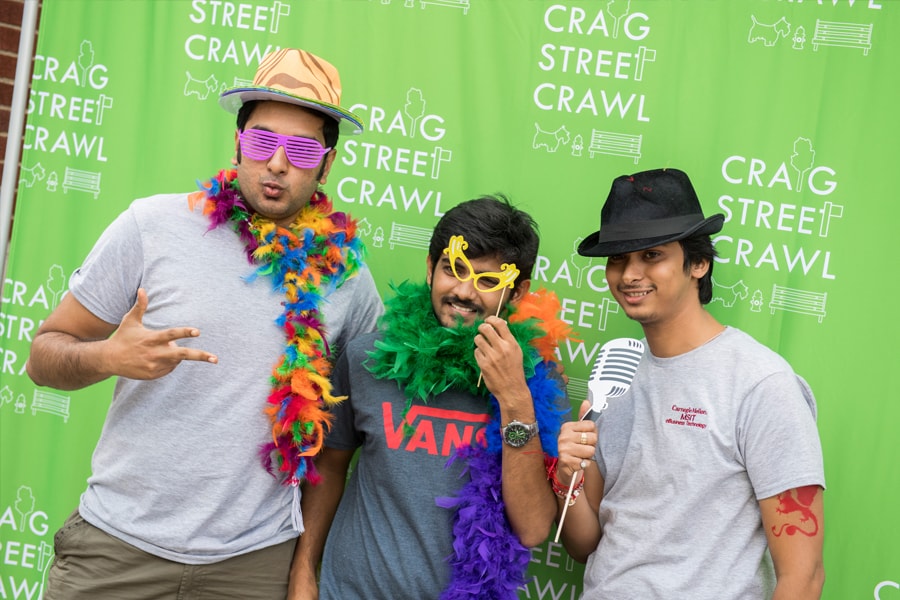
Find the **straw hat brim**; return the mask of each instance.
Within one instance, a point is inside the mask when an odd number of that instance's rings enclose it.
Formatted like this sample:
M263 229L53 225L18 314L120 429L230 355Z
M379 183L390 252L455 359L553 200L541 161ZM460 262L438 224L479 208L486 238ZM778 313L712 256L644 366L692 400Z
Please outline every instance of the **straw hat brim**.
M338 121L340 133L346 135L363 133L364 124L361 118L355 114L338 106L317 100L297 96L278 89L256 86L229 89L222 93L219 99L220 106L232 114L236 114L245 103L251 101L278 101L305 107L322 113Z

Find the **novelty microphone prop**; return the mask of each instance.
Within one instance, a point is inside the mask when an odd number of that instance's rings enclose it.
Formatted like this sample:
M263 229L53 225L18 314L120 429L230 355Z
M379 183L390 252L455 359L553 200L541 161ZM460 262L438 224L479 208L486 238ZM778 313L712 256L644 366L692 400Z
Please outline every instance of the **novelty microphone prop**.
M600 412L608 407L607 399L621 396L627 392L633 380L644 350L644 345L641 341L631 338L618 338L609 341L602 346L595 361L588 383L588 398L592 406L579 420L583 420L592 412ZM572 476L559 522L554 542L558 542L566 513L568 509L578 472L575 471Z

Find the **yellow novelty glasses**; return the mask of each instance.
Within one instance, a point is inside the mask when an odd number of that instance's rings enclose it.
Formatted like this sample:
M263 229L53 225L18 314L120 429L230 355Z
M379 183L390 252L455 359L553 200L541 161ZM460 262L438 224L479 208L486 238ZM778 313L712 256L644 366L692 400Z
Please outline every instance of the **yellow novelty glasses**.
M488 271L475 274L470 262L463 252L468 246L462 235L450 237L449 246L442 251L448 255L450 266L454 276L461 282L472 280L476 290L483 293L495 292L505 287L514 288L516 279L519 275L519 271L514 264L503 263L499 272ZM461 275L457 263L458 262L465 268Z

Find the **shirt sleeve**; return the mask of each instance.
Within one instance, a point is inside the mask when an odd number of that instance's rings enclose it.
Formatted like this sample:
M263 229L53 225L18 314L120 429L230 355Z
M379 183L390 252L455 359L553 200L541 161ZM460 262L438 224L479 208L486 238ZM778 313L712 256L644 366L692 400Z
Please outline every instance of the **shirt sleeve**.
M144 261L140 232L131 208L119 215L103 232L81 266L71 275L68 289L80 303L90 312L107 323L118 324L135 303L144 271Z
M350 368L350 356L351 348L347 348L338 358L331 375L332 393L336 396L347 396L339 403L330 407L330 411L333 417L332 425L325 438L325 446L343 450L354 450L362 444L362 436L356 431ZM363 368L361 364L356 364L357 369Z
M811 391L802 379L792 372L777 372L764 379L750 391L738 415L737 433L740 452L758 500L774 496L789 489L807 485L825 485L821 445L815 420L815 402Z
M339 353L348 345L350 341L364 334L375 331L378 320L384 311L384 306L369 268L362 268L357 275L343 284L342 289L344 296L342 300L347 306L346 313L341 329L333 343L335 347L334 351Z

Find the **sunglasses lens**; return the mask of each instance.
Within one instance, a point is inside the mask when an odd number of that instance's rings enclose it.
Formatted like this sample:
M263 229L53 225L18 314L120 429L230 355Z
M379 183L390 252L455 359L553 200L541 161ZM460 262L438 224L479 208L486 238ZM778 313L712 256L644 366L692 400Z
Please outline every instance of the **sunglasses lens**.
M268 132L258 130L248 129L240 133L241 150L244 155L254 160L267 160L274 154L278 146L278 139L276 135Z
M275 133L261 130L248 129L241 132L239 137L243 154L252 160L268 160L273 156L280 145L284 146L286 155L290 163L299 168L310 168L316 166L324 155L330 148L325 148L316 140L308 138L280 135Z
M327 150L317 141L309 138L293 137L287 137L285 141L285 147L287 156L290 162L299 168L310 168L317 165Z

